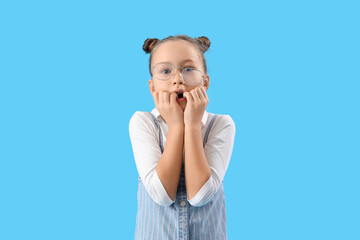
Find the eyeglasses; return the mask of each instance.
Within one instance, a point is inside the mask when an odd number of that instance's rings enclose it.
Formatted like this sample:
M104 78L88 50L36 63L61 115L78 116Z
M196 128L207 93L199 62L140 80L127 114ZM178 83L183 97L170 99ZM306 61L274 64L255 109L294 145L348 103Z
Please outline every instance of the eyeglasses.
M203 80L204 76L202 72L192 67L185 67L183 68L179 66L175 66L171 64L167 63L159 63L152 67L153 73L153 74L156 78L160 80L165 81L169 80L174 74L176 70L176 68L180 68L183 70L180 74L182 81L186 84L190 86L194 86L198 85L203 82Z

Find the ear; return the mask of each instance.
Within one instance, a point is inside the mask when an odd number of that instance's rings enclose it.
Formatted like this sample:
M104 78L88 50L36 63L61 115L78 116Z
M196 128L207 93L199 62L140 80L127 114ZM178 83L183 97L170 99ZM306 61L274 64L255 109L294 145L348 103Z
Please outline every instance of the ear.
M204 77L204 86L207 91L209 87L209 76L207 73Z

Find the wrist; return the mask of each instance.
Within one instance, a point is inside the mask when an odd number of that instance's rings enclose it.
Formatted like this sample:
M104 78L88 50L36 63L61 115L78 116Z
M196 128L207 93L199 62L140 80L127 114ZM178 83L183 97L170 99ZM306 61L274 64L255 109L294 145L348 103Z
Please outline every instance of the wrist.
M181 123L176 123L168 124L168 130L184 130L185 126L184 123L180 122Z
M191 130L201 129L201 122L199 123L186 123L184 124L186 129L193 129Z

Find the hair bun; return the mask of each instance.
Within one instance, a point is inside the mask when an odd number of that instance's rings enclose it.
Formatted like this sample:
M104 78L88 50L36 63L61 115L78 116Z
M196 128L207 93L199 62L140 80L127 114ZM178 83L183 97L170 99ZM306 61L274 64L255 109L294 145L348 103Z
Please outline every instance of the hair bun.
M143 47L143 49L146 53L150 53L154 47L160 40L156 38L147 38L144 42L142 49Z
M199 37L194 39L199 42L202 47L202 49L203 53L207 51L209 48L211 44L210 40L206 37L204 36Z

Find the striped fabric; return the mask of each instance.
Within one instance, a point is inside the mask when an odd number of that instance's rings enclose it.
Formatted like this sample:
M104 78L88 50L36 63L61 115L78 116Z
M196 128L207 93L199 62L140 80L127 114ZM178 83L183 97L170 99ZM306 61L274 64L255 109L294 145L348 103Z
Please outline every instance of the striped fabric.
M138 200L138 210L136 219L135 240L151 239L170 240L186 240L190 239L203 240L218 240L227 239L226 219L225 198L223 184L221 184L219 189L212 197L208 203L203 206L197 207L191 206L187 200L185 182L184 167L183 165L176 196L175 202L168 207L161 206L154 202L139 177L137 198ZM204 141L205 146L210 129L217 115L214 115L205 134ZM162 138L160 138L160 147L163 152L163 147ZM158 127L157 119L150 113L151 114Z

